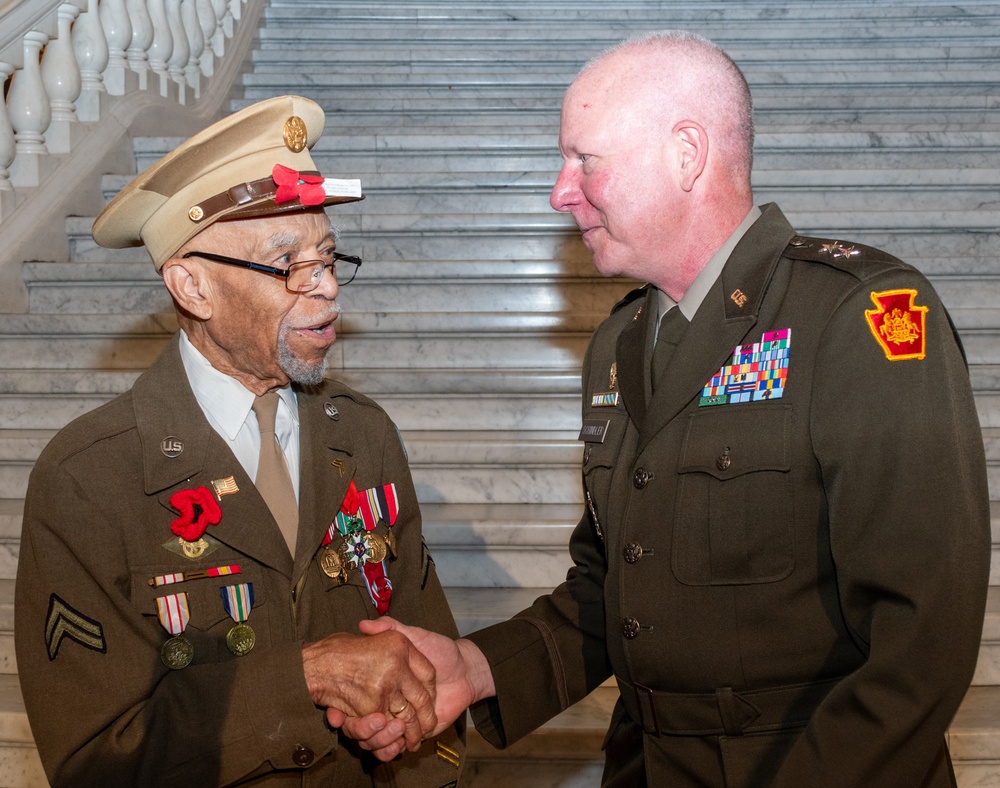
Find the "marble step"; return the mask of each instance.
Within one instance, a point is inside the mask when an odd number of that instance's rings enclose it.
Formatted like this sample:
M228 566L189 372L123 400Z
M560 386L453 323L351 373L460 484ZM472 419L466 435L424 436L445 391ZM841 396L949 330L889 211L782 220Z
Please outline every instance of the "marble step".
M859 125L877 132L892 131L937 130L944 126L960 127L964 130L993 131L996 127L995 101L985 98L980 101L964 101L950 108L938 107L939 100L922 108L903 108L877 104L872 108L841 109L817 107L802 109L797 101L768 102L755 106L755 122L759 129L788 129L856 132ZM448 107L392 106L376 106L354 105L348 110L335 101L318 101L327 112L329 135L345 134L356 128L376 132L392 126L415 128L431 127L496 129L529 125L547 128L558 125L559 102L525 107L513 112L501 107L463 107L452 112ZM237 98L230 104L233 112L255 102Z
M919 131L907 130L828 132L818 129L794 129L783 128L759 129L755 136L755 168L782 165L790 154L806 157L801 160L812 168L820 156L840 154L878 158L911 155L893 161L893 166L907 163L924 166L935 162L933 155L961 155L978 151L994 154L1000 146L1000 132L996 128L981 130L959 128ZM413 154L445 150L470 159L471 167L484 152L552 154L558 133L558 114L551 124L474 129L438 127L432 131L403 124L377 129L354 129L350 135L323 136L312 150L314 156L354 153ZM184 141L181 137L142 136L133 141L134 153L142 160L167 153ZM126 181L132 176L104 176ZM338 115L332 114L327 122L336 120Z
M635 286L635 282L620 279L606 280L593 275L584 277L556 276L546 273L533 274L527 266L505 277L504 270L516 267L484 265L486 275L451 271L452 267L438 264L423 266L392 266L374 260L349 287L342 290L338 299L347 314L406 312L439 313L449 311L473 312L572 313L608 314L615 303ZM150 264L96 264L74 262L68 263L26 263L23 270L32 314L160 314L172 311L172 301L155 271ZM931 282L949 310L992 310L1000 301L1000 276L930 276Z
M556 275L577 271L586 276L591 272L590 255L574 226L548 223L549 216L513 219L491 226L483 222L436 227L433 233L418 225L360 233L358 227L348 228L338 213L330 213L342 230L341 247L357 252L371 263L364 271L388 270L402 273L410 265L413 271L402 275L417 278L428 264L442 264L457 277L486 275L493 264L517 275L529 272ZM814 217L818 223L797 225L800 234L846 239L885 249L930 274L996 275L996 250L1000 244L1000 234L995 227L950 228L931 222L921 228L883 227L871 229L850 222L838 223L827 217ZM151 266L142 249L105 249L96 245L90 234L92 218L68 218L65 223L71 259L75 262L92 262L113 266L120 263L140 263ZM398 262L399 268L385 268Z
M608 6L593 13L563 13L545 6L508 12L501 5L489 16L429 12L409 21L396 16L388 25L378 12L350 15L329 13L330 6L308 4L279 14L274 7L267 12L259 38L261 47L298 37L306 45L335 33L346 42L365 42L374 48L393 46L405 51L417 36L421 44L488 42L494 46L499 42L520 46L536 44L548 51L557 46L563 49L584 45L583 52L598 51L632 33L678 26L709 36L729 51L735 50L734 60L743 52L781 40L783 52L817 51L816 25L841 26L852 31L842 48L857 49L868 43L869 53L918 42L932 46L953 42L995 47L998 31L996 3L981 6L965 3L957 8L944 6L911 15L915 7L907 3L891 3L886 14L867 15L858 4L839 4L826 11L812 11L791 17L762 8L757 14L734 13L735 6L720 4L716 14L677 8L672 2L649 9L652 13L624 12L620 6Z
M548 100L552 90L564 91L577 70L574 62L562 72L514 72L500 64L483 71L465 67L450 73L377 72L342 74L335 67L303 73L292 64L286 72L256 72L244 74L241 80L247 97L264 90L274 93L281 90L323 95L330 91L338 91L348 95L361 91L371 91L375 98L396 95L400 90L432 98L443 90L457 97L467 93L482 96L505 96L531 93ZM997 70L978 64L953 63L951 69L925 69L885 70L873 63L869 69L814 68L747 68L744 73L755 96L760 93L775 96L800 93L818 98L821 93L848 89L852 96L876 94L902 96L917 89L939 95L943 86L966 89L973 85L991 86Z

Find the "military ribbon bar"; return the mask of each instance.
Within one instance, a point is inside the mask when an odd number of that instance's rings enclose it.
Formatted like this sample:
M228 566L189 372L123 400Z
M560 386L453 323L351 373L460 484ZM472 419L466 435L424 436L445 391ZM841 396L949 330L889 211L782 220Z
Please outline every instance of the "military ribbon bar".
M699 407L750 402L782 398L789 370L791 328L764 333L760 342L746 344L736 347L729 363L723 366L705 384L699 403Z
M390 527L395 523L398 513L398 503L394 484L388 484L381 487L376 487L365 490L361 493L361 502L359 510L366 531L374 530L379 520L384 520Z
M172 635L179 635L184 632L188 623L190 616L187 594L183 592L162 597L156 599L158 615L161 625Z
M233 574L239 574L241 570L239 565L225 565L202 570L198 570L186 572L174 573L157 576L147 581L150 586L155 588L165 585L179 583L195 579L199 579L208 577L227 576Z
M232 619L238 623L246 621L250 614L254 603L253 583L241 583L235 585L219 588L223 606Z

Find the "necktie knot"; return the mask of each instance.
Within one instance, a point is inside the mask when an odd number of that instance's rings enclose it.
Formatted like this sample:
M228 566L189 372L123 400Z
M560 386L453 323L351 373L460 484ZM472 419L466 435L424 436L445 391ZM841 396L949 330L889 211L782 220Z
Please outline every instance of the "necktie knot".
M689 322L678 306L669 309L661 318L651 361L651 388L655 391L659 379L666 368L675 349L683 338L689 324Z
M275 433L276 414L279 402L279 395L275 392L271 392L255 398L252 408L256 416L261 434L270 433Z

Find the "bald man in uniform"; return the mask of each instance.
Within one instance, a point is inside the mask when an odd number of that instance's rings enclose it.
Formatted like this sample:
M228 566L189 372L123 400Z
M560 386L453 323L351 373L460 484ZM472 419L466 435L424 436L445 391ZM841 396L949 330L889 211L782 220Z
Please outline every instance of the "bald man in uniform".
M560 146L564 163L550 199L553 208L573 214L599 272L647 282L620 302L592 338L583 367L583 483L586 508L569 544L574 563L564 584L512 619L456 642L384 619L364 625L365 632L403 631L437 667L439 720L450 719L471 702L478 730L497 747L511 744L614 676L621 693L606 736L604 786L723 786L730 788L829 786L954 786L944 734L971 680L977 659L990 562L989 505L983 445L961 345L943 305L924 276L887 253L846 240L798 235L775 204L755 206L750 183L753 142L752 106L748 85L732 60L713 43L691 34L670 32L628 40L587 65L569 88L562 107ZM364 744L388 758L401 746L383 731Z

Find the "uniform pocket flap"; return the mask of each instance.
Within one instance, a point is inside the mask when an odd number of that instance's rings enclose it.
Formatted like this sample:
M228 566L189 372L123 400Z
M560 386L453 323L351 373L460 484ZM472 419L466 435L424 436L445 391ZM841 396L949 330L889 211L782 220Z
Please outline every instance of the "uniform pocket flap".
M787 435L790 407L768 403L759 406L723 405L691 414L681 451L678 468L679 473L706 473L720 480L724 480L759 471L789 471L790 467L787 448Z

